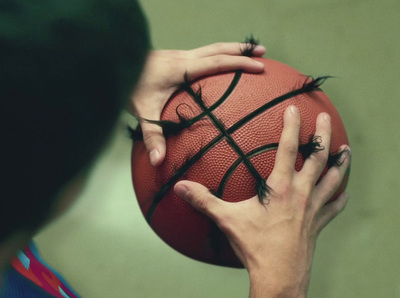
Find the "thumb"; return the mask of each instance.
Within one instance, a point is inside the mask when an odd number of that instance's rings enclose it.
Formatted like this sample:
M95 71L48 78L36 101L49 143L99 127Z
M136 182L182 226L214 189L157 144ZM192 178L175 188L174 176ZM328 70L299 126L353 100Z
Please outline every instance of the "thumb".
M174 192L180 197L190 204L192 207L210 217L212 220L217 221L217 218L220 218L225 209L224 206L227 203L213 195L212 195L206 187L198 183L189 181L179 181L174 187Z
M166 142L164 137L163 132L161 127L150 123L142 122L141 127L143 135L143 140L147 151L149 155L151 165L156 166L160 165L163 161L165 157L166 151Z

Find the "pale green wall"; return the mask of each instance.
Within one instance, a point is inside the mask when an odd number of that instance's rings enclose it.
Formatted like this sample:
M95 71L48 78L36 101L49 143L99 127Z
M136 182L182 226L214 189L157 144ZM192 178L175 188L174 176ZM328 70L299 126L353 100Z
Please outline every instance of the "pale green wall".
M325 82L324 89L335 103L345 123L351 144L353 156L351 179L348 189L351 199L345 211L325 229L319 240L313 267L309 296L317 298L358 297L400 297L400 219L399 175L400 133L400 62L400 1L344 0L266 1L206 0L142 0L143 7L148 16L151 27L153 44L156 49L188 49L220 41L241 41L252 32L268 49L267 56L290 65L307 74L316 75L332 74L339 77ZM97 163L88 186L80 201L69 214L39 235L37 239L45 258L63 274L84 297L171 297L175 298L192 297L247 297L248 287L246 271L220 268L199 263L185 258L164 245L152 232L144 221L134 200L129 171L129 159L130 143L118 132L109 148Z

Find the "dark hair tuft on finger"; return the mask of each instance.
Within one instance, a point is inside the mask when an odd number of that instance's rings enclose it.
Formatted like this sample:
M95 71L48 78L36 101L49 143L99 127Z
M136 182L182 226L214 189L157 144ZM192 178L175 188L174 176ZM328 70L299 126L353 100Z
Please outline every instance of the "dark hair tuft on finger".
M261 204L266 205L264 204L268 204L269 200L268 195L270 195L272 193L272 189L271 187L267 185L266 181L263 179L259 179L261 180L257 180L256 184L257 192L258 197Z
M242 56L253 57L253 51L256 46L259 45L259 41L255 39L253 35L250 35L250 37L247 37L243 43L245 44L245 45L241 47L241 52Z
M337 166L339 167L343 165L344 159L342 159L343 154L346 154L351 152L347 149L343 149L345 150L339 150L330 154L328 160L327 164L329 168L333 166Z
M305 160L312 155L311 154L321 151L325 149L325 147L321 145L322 140L321 136L311 136L307 144L300 145L298 150L301 155L302 155L303 159L304 160Z

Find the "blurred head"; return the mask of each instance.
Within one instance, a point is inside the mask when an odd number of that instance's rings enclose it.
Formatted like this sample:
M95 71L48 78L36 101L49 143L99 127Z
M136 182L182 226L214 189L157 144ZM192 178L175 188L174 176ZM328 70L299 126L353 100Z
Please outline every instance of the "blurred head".
M21 232L33 233L48 217L55 205L62 189L90 164L106 140L122 108L127 102L141 71L149 45L146 21L136 1L128 0L0 0L0 135L1 139L0 226L0 244Z

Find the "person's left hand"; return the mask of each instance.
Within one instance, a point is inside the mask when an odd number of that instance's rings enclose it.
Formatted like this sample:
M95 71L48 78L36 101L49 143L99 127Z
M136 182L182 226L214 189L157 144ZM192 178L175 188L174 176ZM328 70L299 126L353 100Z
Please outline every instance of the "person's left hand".
M242 50L249 46L247 43L217 43L192 50L185 51L181 50L167 50L151 51L148 56L144 70L133 95L131 99L131 111L134 115L138 116L141 123L144 143L149 154L150 161L153 166L157 166L161 164L165 158L166 148L165 139L163 135L162 128L153 124L147 123L140 119L160 120L160 116L163 108L170 97L179 87L183 81L186 73L191 81L200 77L227 71L231 71L240 69L247 72L258 73L263 72L264 68L263 64L248 57L242 56ZM255 57L261 57L265 52L265 47L256 45L251 53Z

